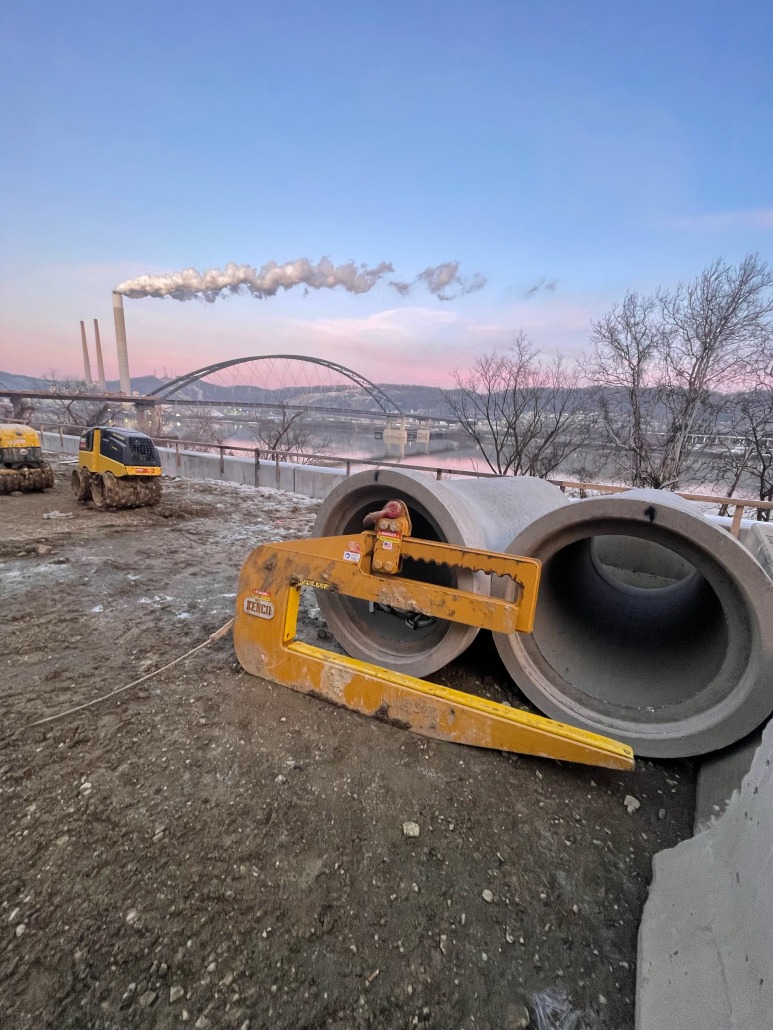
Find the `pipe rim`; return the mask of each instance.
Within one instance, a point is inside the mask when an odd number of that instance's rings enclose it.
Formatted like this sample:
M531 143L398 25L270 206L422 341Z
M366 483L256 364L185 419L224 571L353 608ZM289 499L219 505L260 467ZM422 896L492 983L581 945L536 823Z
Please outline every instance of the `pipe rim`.
M518 535L507 550L542 559L550 575L550 561L581 541L604 535L633 536L659 543L685 558L713 591L726 617L731 600L737 604L729 613L729 640L719 672L685 701L653 709L662 712L705 702L702 708L681 718L643 722L623 715L598 697L588 702L588 694L552 669L540 647L538 626L532 636L493 634L499 654L518 687L545 714L593 731L617 737L643 755L658 757L688 756L728 745L749 733L773 710L773 692L765 688L773 679L770 638L773 619L773 584L751 554L737 541L684 506L658 495L653 519L652 491L607 498L592 498L544 516ZM733 648L742 645L745 634L749 651L730 690L721 686ZM501 595L512 594L512 587L500 582L495 591Z

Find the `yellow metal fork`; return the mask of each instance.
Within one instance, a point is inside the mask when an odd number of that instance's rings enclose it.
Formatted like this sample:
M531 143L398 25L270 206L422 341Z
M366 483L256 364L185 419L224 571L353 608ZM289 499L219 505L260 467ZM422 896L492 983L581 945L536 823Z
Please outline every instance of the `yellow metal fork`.
M298 641L295 636L300 593L304 586L409 610L438 618L507 633L532 631L541 565L535 560L417 539L386 530L339 537L319 538L261 545L248 556L240 576L233 633L236 654L245 671L428 737L476 746L626 770L633 768L633 752L628 746L602 736ZM515 599L510 601L405 578L397 574L404 558L509 577L516 583ZM385 555L393 568L384 572Z

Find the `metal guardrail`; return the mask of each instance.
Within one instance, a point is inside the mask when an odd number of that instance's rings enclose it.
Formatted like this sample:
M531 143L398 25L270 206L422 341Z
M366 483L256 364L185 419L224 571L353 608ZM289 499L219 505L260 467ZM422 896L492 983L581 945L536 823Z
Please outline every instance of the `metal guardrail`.
M239 453L252 456L255 467L255 485L259 482L260 461L269 461L275 464L277 486L280 481L281 462L299 465L343 468L348 478L355 467L392 468L434 474L437 480L453 477L498 478L496 473L477 470L452 469L441 466L431 466L308 452L271 450L233 444L213 443L161 437L152 439L156 445L166 450L174 449L177 471L181 465L181 447L218 453L220 475L225 474L225 456ZM773 511L773 502L736 497L677 491L677 495L687 500L720 507L720 515L732 510L730 532L736 538L739 534L745 509L755 510L759 513ZM584 493L613 494L632 490L631 486L580 482L562 479L547 479L562 491L575 490ZM84 427L39 423L39 430L57 431L63 444L64 436L79 436Z
M724 514L732 508L731 535L738 537L745 508L755 509L759 512L773 510L773 502L769 501L744 499L732 496L721 496L689 492L675 491L676 495L691 501L720 506L720 514ZM597 484L580 483L572 481L551 479L550 482L558 486L564 493L568 489L575 489L583 491L591 491L603 494L612 494L626 492L634 488L628 486Z

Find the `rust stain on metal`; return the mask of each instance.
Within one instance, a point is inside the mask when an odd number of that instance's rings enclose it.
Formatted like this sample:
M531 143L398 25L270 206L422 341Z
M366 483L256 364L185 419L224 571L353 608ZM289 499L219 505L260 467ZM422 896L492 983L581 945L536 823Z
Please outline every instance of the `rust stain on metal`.
M408 721L391 716L389 705L383 700L378 709L373 713L372 717L380 722L385 723L400 729L411 730L412 726Z

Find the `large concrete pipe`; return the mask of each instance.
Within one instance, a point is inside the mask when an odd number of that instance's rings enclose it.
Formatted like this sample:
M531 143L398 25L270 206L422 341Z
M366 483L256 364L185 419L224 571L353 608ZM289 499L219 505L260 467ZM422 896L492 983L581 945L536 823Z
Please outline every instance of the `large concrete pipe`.
M607 497L583 500L539 518L516 536L507 550L541 559L543 571L533 635L494 635L499 653L518 687L546 715L622 740L644 756L673 757L706 753L737 741L760 724L773 710L773 583L746 549L726 532L707 521L690 503L664 491L638 490ZM499 581L497 592L507 593L506 581Z
M405 501L411 513L414 537L501 552L516 533L535 519L569 503L557 488L539 479L520 477L436 481L427 474L406 470L383 469L355 474L338 484L322 503L313 531L317 537L361 533L364 516L393 498ZM436 619L412 629L399 615L376 609L371 612L369 603L317 591L319 608L336 640L351 656L412 675L423 676L432 673L454 659L470 644L479 631L475 628ZM403 573L409 577L486 594L490 589L490 577L461 570L406 561Z

